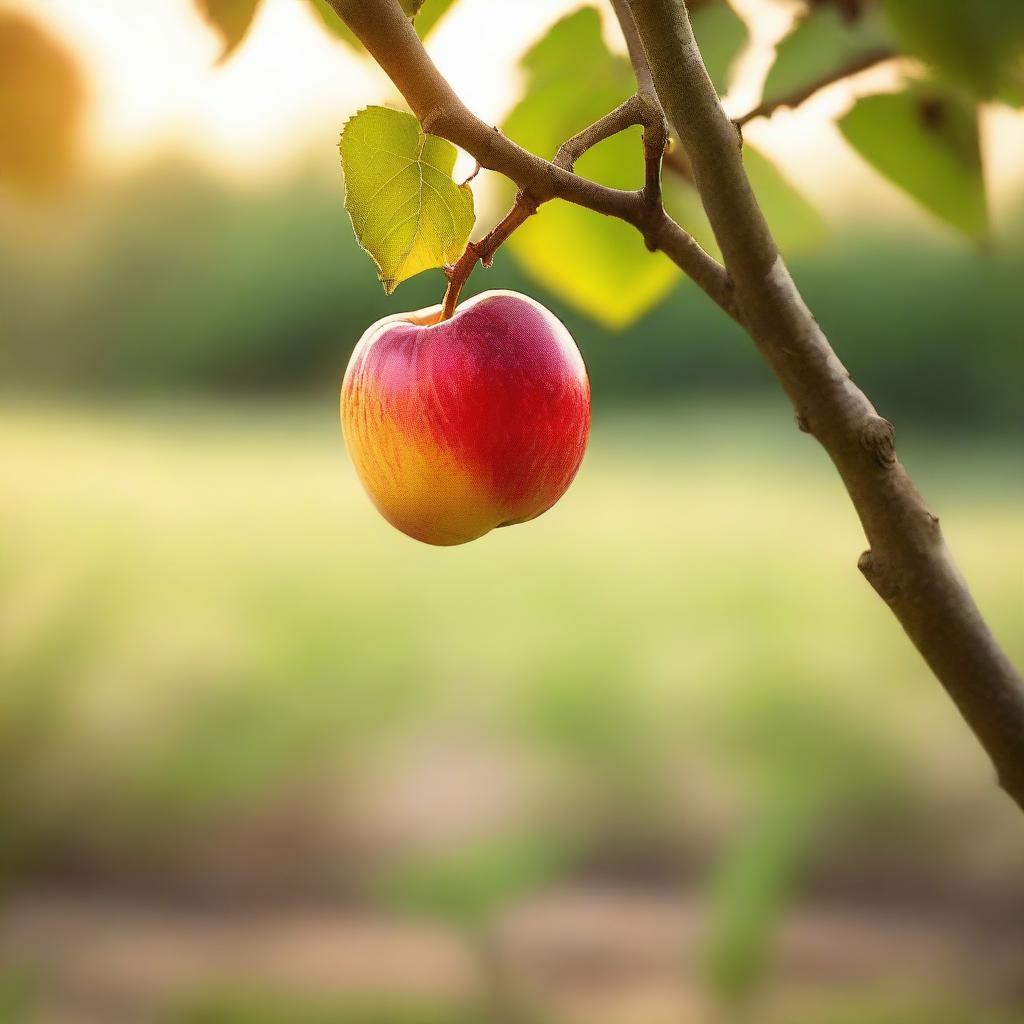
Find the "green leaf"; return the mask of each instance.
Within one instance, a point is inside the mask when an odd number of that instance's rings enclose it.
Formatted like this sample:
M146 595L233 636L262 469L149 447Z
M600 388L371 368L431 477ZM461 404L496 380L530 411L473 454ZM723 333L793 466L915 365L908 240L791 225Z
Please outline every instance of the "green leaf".
M853 20L843 15L838 4L819 4L809 8L799 17L790 33L778 44L775 60L765 81L762 103L773 103L790 96L798 96L828 75L873 55L891 51L894 47L893 37L879 10L870 7Z
M977 106L961 96L919 82L901 93L863 97L838 124L846 139L873 167L941 219L973 239L984 238L988 229L987 205L979 137Z
M456 0L401 0L403 9L413 20L419 36L425 39L434 26L453 4ZM344 41L357 52L363 52L362 44L326 0L310 0L324 24L332 33Z
M1000 98L1015 103L1024 102L1024 3L1017 0L884 0L885 10L906 49L926 62L949 83L966 88L982 99Z
M526 834L500 837L476 843L451 853L411 862L391 871L381 881L378 891L385 904L403 912L433 917L465 927L480 927L505 906L560 877L571 863L573 855L569 845L550 836Z
M527 273L571 305L611 328L624 328L664 297L681 277L676 267L662 254L649 254L634 227L564 202L547 203L509 239L508 247ZM584 8L560 21L521 60L527 80L526 96L513 110L504 124L505 133L529 150L551 159L561 143L599 118L635 91L635 81L628 60L610 53L602 40L600 17L594 8ZM582 157L575 168L580 174L614 187L637 188L643 183L643 160L639 129L633 129L607 140Z
M346 205L359 243L376 262L385 291L390 294L400 282L424 270L453 264L465 249L474 221L473 195L468 185L458 185L451 179L457 149L444 139L423 133L413 114L373 105L362 110L346 123L339 144L346 185Z
M69 53L28 17L13 10L0 10L0 184L11 186L25 193L43 194L59 188L74 174L78 165L81 122L84 107L82 82L77 65Z
M197 0L198 6L206 18L219 32L224 40L224 47L218 60L223 61L238 47L249 30L260 0Z
M749 34L746 24L725 0L704 0L704 2L690 5L693 30L706 67L717 91L721 94L727 91L732 68L736 58L747 43Z

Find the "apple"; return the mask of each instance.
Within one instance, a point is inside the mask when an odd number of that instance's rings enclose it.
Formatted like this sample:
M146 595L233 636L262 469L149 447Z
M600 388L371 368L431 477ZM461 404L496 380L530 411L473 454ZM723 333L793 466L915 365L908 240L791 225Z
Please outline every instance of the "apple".
M441 307L384 317L365 332L352 354L342 383L340 403L342 427L348 451L366 491L384 518L406 535L432 545L457 545L480 537L494 528L529 521L552 507L568 488L582 462L590 427L590 386L583 359L569 332L551 312L529 297L511 291L488 291L463 302L448 319L441 319Z

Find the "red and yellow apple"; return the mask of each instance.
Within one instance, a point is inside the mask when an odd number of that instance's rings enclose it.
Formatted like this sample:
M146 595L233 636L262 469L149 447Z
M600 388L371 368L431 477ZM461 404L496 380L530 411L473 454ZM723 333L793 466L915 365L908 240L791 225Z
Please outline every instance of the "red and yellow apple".
M462 303L449 319L441 319L440 307L386 317L368 328L353 352L341 388L341 421L347 448L366 491L385 519L412 538L434 545L456 545L478 538L494 528L525 522L548 510L565 493L582 462L590 427L590 387L583 360L569 332L553 314L531 298L509 291L488 291Z

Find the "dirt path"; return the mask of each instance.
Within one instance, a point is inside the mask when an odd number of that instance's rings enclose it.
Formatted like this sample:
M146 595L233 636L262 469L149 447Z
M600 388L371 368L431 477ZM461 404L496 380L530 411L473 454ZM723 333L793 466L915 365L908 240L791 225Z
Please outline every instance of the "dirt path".
M30 968L41 985L40 1024L145 1024L158 1020L163 1009L203 991L273 991L335 1000L387 996L419 1000L471 999L478 981L471 948L457 933L439 926L341 910L282 908L243 911L160 905L119 898L36 892L18 895L0 911L0 969ZM679 1023L700 1020L697 968L701 930L698 909L666 892L632 892L600 887L577 887L553 891L516 910L502 925L502 943L513 984L569 1024ZM881 916L848 909L798 911L788 919L779 948L771 1001L784 1003L793 995L903 995L1008 1005L1024 996L1024 926L992 928L948 916L927 921Z

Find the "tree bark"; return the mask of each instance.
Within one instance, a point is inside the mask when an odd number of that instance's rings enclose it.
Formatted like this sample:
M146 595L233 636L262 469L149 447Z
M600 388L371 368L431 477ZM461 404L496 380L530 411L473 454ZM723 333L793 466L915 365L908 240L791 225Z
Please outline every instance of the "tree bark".
M731 277L742 321L794 405L798 425L817 439L835 463L861 521L870 547L860 558L859 568L896 616L991 757L1003 787L1024 810L1024 682L994 639L944 542L937 518L930 513L895 453L894 430L851 379L801 297L781 257L744 171L741 132L725 113L704 67L683 0L628 0L660 101L690 160L694 179Z

